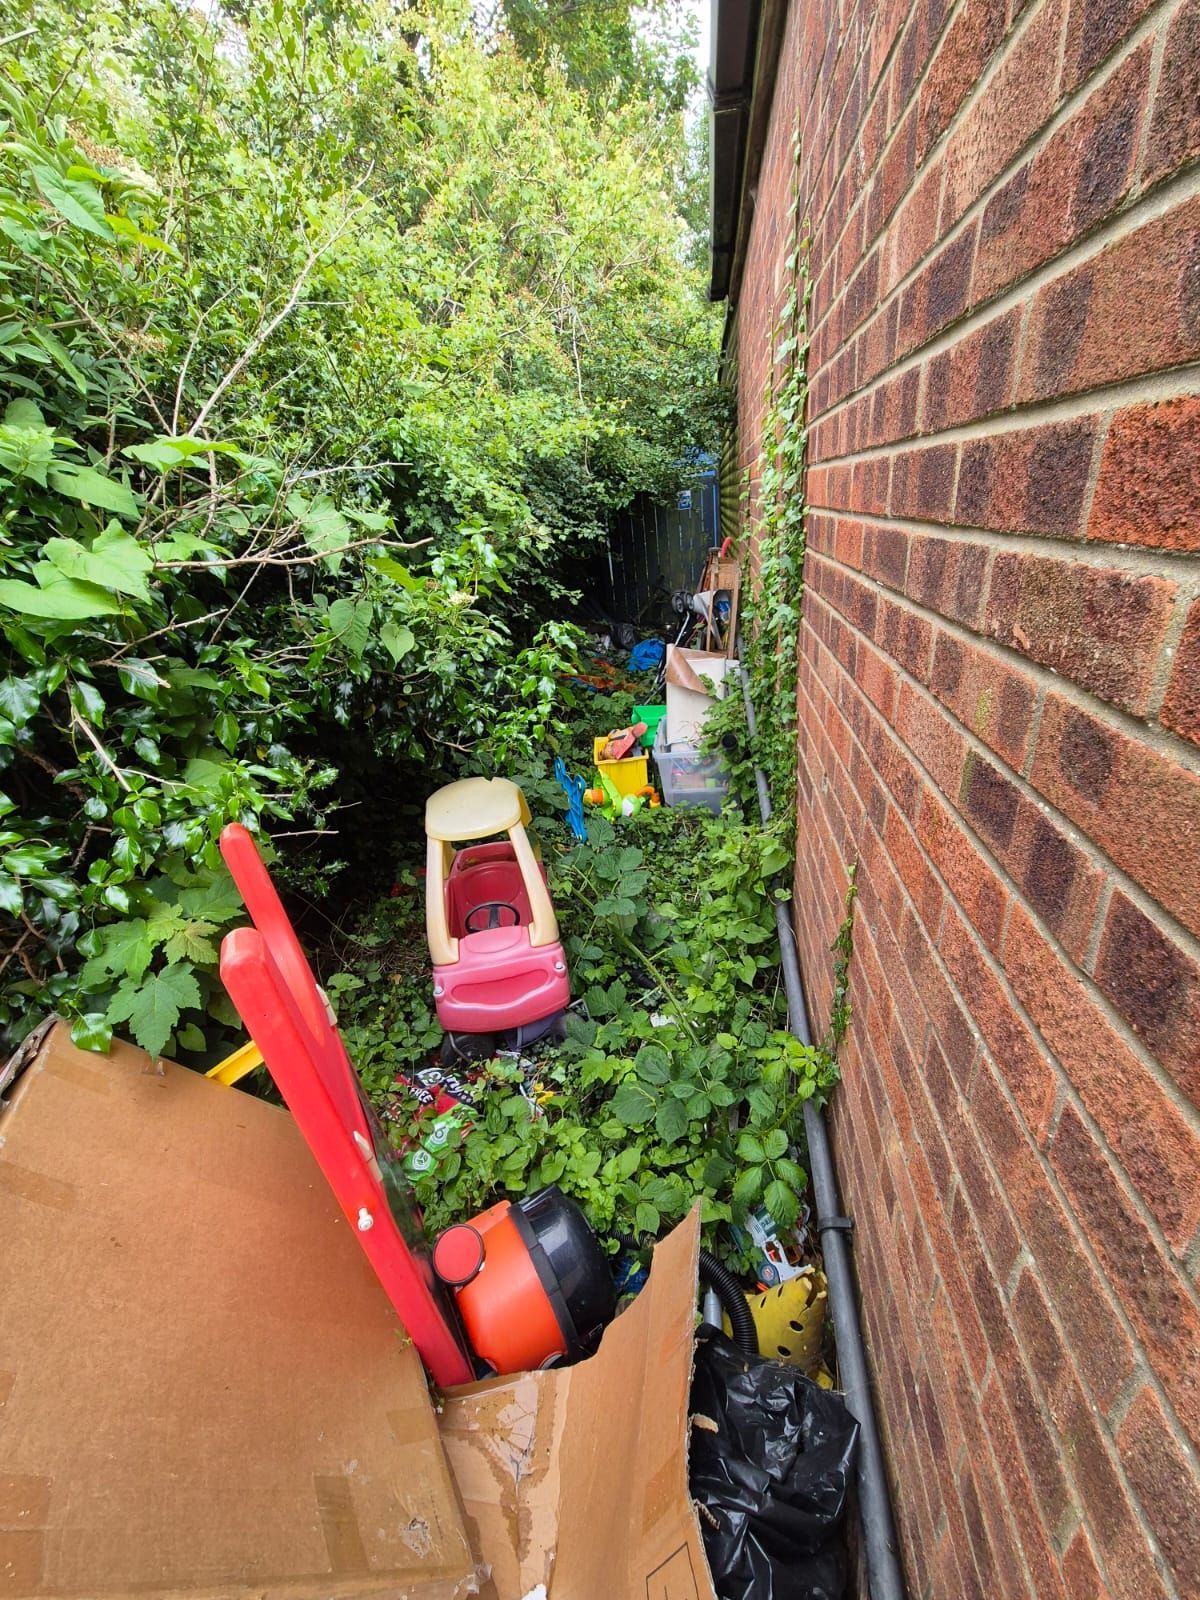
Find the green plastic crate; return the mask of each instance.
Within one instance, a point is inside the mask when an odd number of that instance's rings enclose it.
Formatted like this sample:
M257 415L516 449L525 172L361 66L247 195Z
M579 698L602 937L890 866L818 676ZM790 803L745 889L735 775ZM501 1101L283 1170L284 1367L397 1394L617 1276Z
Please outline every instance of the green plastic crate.
M653 747L658 726L666 713L665 703L657 705L637 705L633 707L632 718L634 722L645 722L648 730L640 736L639 743L647 751Z

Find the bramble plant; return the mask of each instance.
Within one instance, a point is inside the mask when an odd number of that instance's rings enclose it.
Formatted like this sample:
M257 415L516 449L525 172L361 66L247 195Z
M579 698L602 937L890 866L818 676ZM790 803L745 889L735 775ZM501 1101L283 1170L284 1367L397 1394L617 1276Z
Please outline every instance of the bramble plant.
M537 1049L536 1111L520 1082L522 1068L503 1058L484 1067L479 1119L465 1131L454 1131L434 1170L417 1179L417 1193L433 1230L470 1215L497 1198L556 1181L577 1200L610 1247L647 1243L700 1200L707 1239L733 1261L737 1250L720 1225L762 1204L785 1227L796 1220L807 1178L793 1151L802 1140L802 1104L823 1100L836 1080L835 1048L849 1013L843 997L840 1019L821 1046L804 1047L786 1027L786 1004L779 984L773 901L791 861L775 829L748 825L731 806L720 816L689 810L642 811L632 823L591 818L587 843L569 844L560 827L542 828L547 866L581 1014L571 1015L565 1044ZM419 942L420 897L407 894L378 905L361 929L376 953L350 957L347 971L330 979L344 1031L369 1089L383 1104L393 1097L395 1070L423 1065L437 1036L425 970L414 971L404 952ZM535 813L559 821L559 807L551 792L526 785ZM398 1138L421 1137L413 1101Z

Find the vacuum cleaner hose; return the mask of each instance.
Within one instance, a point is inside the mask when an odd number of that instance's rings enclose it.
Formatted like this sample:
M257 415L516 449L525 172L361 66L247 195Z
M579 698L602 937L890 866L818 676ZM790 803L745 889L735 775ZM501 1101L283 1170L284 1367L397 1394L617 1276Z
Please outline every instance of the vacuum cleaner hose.
M699 1256L699 1273L702 1280L714 1289L728 1313L734 1342L745 1355L756 1357L760 1354L756 1327L746 1297L737 1280L709 1251L701 1249Z

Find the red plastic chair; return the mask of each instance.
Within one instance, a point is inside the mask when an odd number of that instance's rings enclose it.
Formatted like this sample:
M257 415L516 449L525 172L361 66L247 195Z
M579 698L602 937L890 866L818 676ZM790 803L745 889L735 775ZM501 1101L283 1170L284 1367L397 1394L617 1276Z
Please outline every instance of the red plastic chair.
M419 1220L401 1188L386 1148L381 1158L368 1111L327 1000L319 988L249 831L232 823L221 832L220 848L255 926L227 933L221 945L220 973L231 998L392 1303L436 1383L444 1387L473 1380L474 1368L460 1326L424 1251L417 1255L409 1245L424 1246Z

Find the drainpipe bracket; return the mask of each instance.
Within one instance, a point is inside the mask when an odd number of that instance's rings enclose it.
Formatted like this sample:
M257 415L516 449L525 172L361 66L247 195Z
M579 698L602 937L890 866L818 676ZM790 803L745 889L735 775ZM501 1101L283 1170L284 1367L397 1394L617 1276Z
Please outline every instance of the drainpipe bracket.
M847 1216L835 1216L817 1220L816 1229L819 1236L831 1231L849 1234L853 1233L855 1225L853 1217Z

